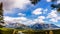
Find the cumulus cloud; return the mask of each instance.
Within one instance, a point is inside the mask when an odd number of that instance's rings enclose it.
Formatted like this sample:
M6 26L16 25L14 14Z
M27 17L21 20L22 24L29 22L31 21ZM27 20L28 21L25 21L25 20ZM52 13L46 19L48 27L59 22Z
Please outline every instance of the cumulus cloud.
M29 19L28 19L25 17L17 17L15 18L7 16L4 16L4 22L8 24L11 23L18 23L26 25L30 25L33 24L33 21Z
M60 16L58 14L57 10L51 10L51 13L48 14L47 18L50 18L49 21L54 22L58 22L60 20Z
M60 0L57 0L57 4L60 4Z
M6 11L8 10L4 10L3 13L4 15L13 14L16 12L11 10Z
M32 14L37 15L43 14L42 13L42 8L39 8L35 9L32 13Z
M11 14L16 13L12 10L16 8L23 9L23 10L27 8L27 5L32 6L31 1L29 0L0 0L0 2L3 2L3 6L4 14L5 14L9 13L7 14L11 13L9 14L13 13Z
M25 14L21 13L16 14L19 16L25 16Z
M51 0L46 0L47 2L51 2Z
M60 16L56 16L58 17L52 18L49 20L52 22L56 22L60 21Z
M4 22L8 23L6 22L10 23L8 22L13 22L14 24L13 20L14 18L8 16L4 16Z
M51 22L58 22L58 20L54 18L50 19Z
M23 17L19 17L15 18L14 17L4 16L4 21L8 21L12 22L13 21L17 21L17 22L21 20L23 20L23 21L27 19L28 18Z
M7 16L4 16L4 22L8 24L11 23L18 23L25 24L22 22L27 21L27 18L23 17L17 17L15 18Z
M17 17L15 18L7 16L4 16L4 22L8 24L11 23L18 23L26 25L32 25L38 23L44 23L45 16L44 18L44 16L40 16L37 18L32 20L25 17Z
M51 13L48 14L47 18L53 18L57 17L57 11L55 10L51 10Z
M25 6L32 3L28 0L2 0L3 4L3 8L7 10L14 9L12 8L17 8L24 9L24 7L27 7Z
M36 23L41 23L39 24L44 23L44 20L42 19L34 19L35 24Z
M45 19L45 17L44 16L40 16L37 18L41 19Z
M43 14L46 14L48 10L47 8L43 10Z
M39 16L38 19L39 23L44 23L45 16Z
M40 23L44 23L45 16L38 16L38 18L34 19L35 22Z
M60 20L60 16L58 16L57 19Z

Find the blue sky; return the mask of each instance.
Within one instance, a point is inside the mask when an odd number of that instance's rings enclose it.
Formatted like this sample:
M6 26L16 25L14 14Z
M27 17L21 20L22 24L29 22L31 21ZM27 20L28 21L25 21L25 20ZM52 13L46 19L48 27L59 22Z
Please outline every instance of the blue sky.
M25 0L26 1L26 3L24 3L24 0L16 0L12 2L16 2L17 3L11 4L12 1L5 1L5 4L4 4L4 19L6 21L12 22L12 23L15 22L14 20L18 21L19 23L22 23L27 25L27 24L30 25L30 24L35 24L35 23L52 23L57 25L60 26L60 16L57 13L56 9L53 9L51 8L51 4L52 4L51 0L42 0L35 5L31 4L31 2L29 0ZM21 3L19 1L21 1ZM8 4L6 4L7 2ZM21 4L19 5L19 3ZM10 5L8 5L9 3ZM7 9L6 6L7 6ZM12 5L10 6L10 5ZM12 6L12 8L11 7ZM9 2L10 2L10 3ZM7 5L8 5L8 6ZM18 7L17 7L18 6Z
M12 14L6 14L9 16L14 17L18 17L17 13L22 13L26 14L26 17L30 16L29 17L32 15L31 12L36 9L39 8L47 9L50 10L51 9L50 4L51 6L51 2L47 2L44 0L42 0L35 5L36 6L31 6L29 5L27 6L28 8L24 10L22 8L22 10L18 8L14 8L13 11L17 12L15 13L11 15ZM49 12L50 11L46 12L49 13ZM41 15L43 15L42 13ZM43 2L44 2L44 3L43 4ZM41 5L41 3L42 3L42 4ZM4 13L4 15L5 15L5 14ZM44 14L44 16L45 16L45 15Z

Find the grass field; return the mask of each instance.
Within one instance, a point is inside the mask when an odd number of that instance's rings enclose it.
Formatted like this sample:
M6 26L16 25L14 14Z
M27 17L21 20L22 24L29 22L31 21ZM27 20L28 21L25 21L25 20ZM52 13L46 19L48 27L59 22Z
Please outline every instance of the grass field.
M54 30L39 30L39 31L28 29L30 30L25 29L27 30L22 30L9 28L0 28L0 34L18 34L19 31L20 33L20 34L24 33L25 34L60 34L60 29Z

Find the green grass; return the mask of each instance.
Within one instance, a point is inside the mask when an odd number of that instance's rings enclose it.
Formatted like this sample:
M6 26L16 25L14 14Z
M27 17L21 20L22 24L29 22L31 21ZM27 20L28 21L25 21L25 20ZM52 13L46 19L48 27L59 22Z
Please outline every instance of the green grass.
M0 28L2 34L12 34L13 33L13 29L5 28Z
M5 34L12 34L14 30L18 31L22 31L23 33L30 34L46 34L46 32L48 32L52 31L53 33L54 34L60 34L60 29L54 30L38 30L38 31L30 29L28 30L29 29L24 30L18 29L6 28L0 28L0 33Z

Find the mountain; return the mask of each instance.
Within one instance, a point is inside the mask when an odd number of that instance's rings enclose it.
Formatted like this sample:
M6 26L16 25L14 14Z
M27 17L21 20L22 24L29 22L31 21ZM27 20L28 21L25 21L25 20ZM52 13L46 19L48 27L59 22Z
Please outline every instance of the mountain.
M18 23L7 23L9 24L4 27L11 28L21 28L26 27L26 25Z
M10 24L6 25L7 28L11 28L22 29L28 29L39 30L48 29L46 30L51 29L55 29L60 28L60 27L57 26L53 24L41 24L37 23L32 25L27 26L23 24L17 23L8 23Z
M50 27L55 28L60 28L60 27L57 26L53 24L52 23Z
M57 26L53 24L42 24L36 23L36 24L29 26L29 28L37 30L47 29L51 29L60 28L60 27Z
M43 29L42 25L37 23L38 24L36 24L29 26L31 29Z

